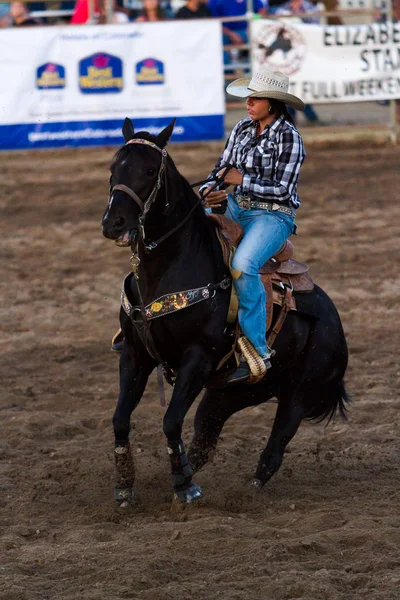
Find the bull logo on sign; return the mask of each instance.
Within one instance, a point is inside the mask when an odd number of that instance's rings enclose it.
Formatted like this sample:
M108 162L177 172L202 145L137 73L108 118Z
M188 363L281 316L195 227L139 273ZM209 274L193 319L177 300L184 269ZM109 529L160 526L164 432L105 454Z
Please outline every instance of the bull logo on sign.
M292 26L280 23L269 23L262 27L260 31L254 36L253 43L253 55L256 60L257 67L264 65L271 69L280 71L289 76L294 74L300 69L306 54L306 43L302 35L299 30Z

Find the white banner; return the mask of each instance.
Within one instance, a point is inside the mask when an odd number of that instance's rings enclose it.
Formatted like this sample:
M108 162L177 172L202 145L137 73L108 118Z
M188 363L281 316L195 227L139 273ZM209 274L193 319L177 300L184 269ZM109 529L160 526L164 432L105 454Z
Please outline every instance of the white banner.
M290 92L300 97L307 103L324 103L380 100L400 98L400 23L385 23L368 25L334 26L309 25L275 21L257 20L251 23L252 57L253 70L263 65L286 74L290 77Z
M213 20L198 20L101 26L36 27L0 31L0 148L21 148L47 146L109 144L122 142L121 126L125 116L133 119L136 128L156 133L177 116L174 140L220 139L224 134L224 111L221 23Z

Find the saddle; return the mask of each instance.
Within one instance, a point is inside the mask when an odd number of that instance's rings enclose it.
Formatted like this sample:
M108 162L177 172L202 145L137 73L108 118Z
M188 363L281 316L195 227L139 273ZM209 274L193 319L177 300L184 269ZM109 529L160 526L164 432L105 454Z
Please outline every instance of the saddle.
M260 269L261 280L264 286L266 293L267 327L267 345L271 348L281 328L288 312L297 309L294 293L309 293L314 289L314 284L308 272L308 266L292 258L294 250L293 244L288 239L277 254L266 262ZM244 234L240 225L224 215L218 214L209 214L208 218L215 222L217 235L221 245L225 264L230 268L233 277L235 278L235 272L231 267L231 261L235 250L239 244ZM238 305L236 293L232 285L232 295L228 315L228 322L232 323L236 322ZM282 307L273 324L273 304ZM236 272L236 277L240 276Z

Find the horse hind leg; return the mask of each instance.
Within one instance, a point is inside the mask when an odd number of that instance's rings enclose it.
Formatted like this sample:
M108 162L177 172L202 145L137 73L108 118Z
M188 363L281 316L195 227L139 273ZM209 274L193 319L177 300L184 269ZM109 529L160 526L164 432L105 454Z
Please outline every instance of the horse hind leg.
M207 389L200 402L195 415L194 426L194 434L188 454L189 461L194 472L199 471L208 461L211 455L215 452L220 434L225 423L233 414L247 407L259 404L265 401L265 396L260 397L256 396L249 386L242 385L223 389Z
M349 400L343 380L336 377L336 381L308 388L300 387L290 392L290 386L285 386L281 393L274 422L269 440L265 449L261 454L253 485L256 489L262 488L265 484L280 468L286 447L297 431L302 420L307 420L320 422L325 419L331 420L337 411L342 418L346 419L346 405Z
M265 484L279 469L282 463L284 453L287 445L296 433L305 414L303 398L303 393L299 390L290 394L281 394L279 400L273 425L267 445L261 455L252 484L256 490L261 489Z

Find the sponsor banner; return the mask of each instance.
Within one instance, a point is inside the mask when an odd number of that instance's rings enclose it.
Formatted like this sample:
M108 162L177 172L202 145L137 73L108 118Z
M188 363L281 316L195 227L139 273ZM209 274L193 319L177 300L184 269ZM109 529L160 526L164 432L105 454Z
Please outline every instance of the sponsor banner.
M123 145L122 126L125 119L84 122L64 122L41 124L0 125L0 150L39 148L71 146ZM173 136L173 141L202 141L219 139L224 136L224 115L206 115L208 116L180 117L175 126ZM147 131L156 136L171 122L172 118L145 119L134 119L135 130Z
M131 117L136 128L158 132L174 118L178 119L172 140L183 141L221 139L224 135L224 103L221 24L213 20L198 20L99 26L41 27L3 30L0 35L0 79L8 84L0 87L0 149L83 145L120 144L122 140L121 126L125 117Z
M263 65L286 74L290 77L290 92L300 97L307 103L322 103L372 101L400 98L400 23L380 23L365 25L331 26L312 25L263 20L257 20L251 23L252 45L251 51L253 71Z

